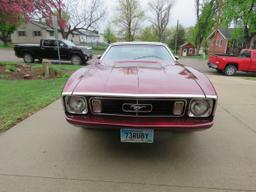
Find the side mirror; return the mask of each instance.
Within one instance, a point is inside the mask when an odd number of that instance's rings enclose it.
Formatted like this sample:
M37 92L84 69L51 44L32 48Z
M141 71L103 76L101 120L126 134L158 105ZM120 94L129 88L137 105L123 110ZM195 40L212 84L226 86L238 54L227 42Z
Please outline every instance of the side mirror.
M98 60L101 59L101 55L97 55L97 58Z
M178 60L179 60L179 56L175 55L175 59Z

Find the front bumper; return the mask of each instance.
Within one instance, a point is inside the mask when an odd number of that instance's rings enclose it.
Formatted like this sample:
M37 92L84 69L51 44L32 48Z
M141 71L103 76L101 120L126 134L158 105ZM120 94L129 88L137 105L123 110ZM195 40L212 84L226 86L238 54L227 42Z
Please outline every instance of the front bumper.
M125 128L150 128L160 130L195 130L206 129L212 127L213 123L213 118L201 119L189 119L185 120L179 119L157 118L139 117L141 118L135 117L122 117L114 116L116 117L102 116L91 116L93 115L85 116L81 117L81 116L66 115L66 120L70 123L79 126L93 128L112 128L116 129Z
M210 62L207 63L209 68L218 69L218 65L214 64Z

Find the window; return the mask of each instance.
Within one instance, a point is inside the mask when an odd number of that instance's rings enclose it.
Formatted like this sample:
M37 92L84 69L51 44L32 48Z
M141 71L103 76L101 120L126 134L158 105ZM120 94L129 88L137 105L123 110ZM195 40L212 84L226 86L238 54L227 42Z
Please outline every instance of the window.
M216 40L216 46L220 45L219 44L219 40Z
M41 36L41 31L33 31L33 36Z
M243 50L240 54L240 57L249 58L251 57L251 52L246 50L244 52Z
M26 32L24 31L18 31L18 36L26 36Z
M43 42L43 46L48 47L52 47L56 46L56 41L54 40L44 40Z
M111 47L102 59L103 62L108 61L113 61L134 60L140 60L155 61L159 61L159 60L171 62L173 61L173 59L171 55L165 47L161 45L134 44L128 45L130 44L125 44L123 45L115 45Z
M49 31L49 35L52 36L54 36L54 31Z
M219 46L222 47L223 41L221 38Z

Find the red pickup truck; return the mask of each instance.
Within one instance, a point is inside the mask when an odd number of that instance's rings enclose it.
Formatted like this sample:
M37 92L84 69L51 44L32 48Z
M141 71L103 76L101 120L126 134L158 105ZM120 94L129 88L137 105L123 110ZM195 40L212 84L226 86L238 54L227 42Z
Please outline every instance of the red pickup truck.
M237 71L252 72L256 72L256 50L250 49L245 49L241 51L240 55L236 57L234 56L222 56L218 55L210 56L208 60L208 67L216 69L219 72L224 72L225 75L230 76L235 75Z

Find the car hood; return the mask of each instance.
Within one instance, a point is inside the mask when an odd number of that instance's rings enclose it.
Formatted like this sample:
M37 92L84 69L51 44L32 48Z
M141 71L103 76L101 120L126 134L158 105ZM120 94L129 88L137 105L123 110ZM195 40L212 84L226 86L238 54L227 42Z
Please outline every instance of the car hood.
M202 90L196 81L197 80L196 76L183 66L175 64L169 64L153 62L136 62L126 61L128 62L117 63L110 66L106 66L101 64L97 64L92 66L85 72L83 76L80 80L75 87L73 91L79 93L92 93L92 96L94 93L133 94L177 94L200 95L204 95Z

